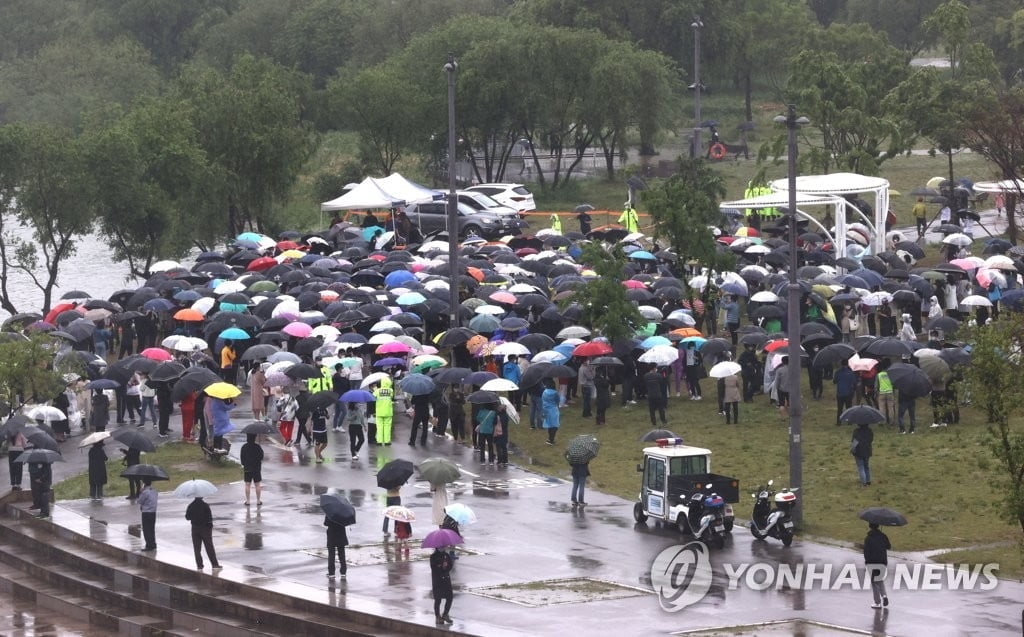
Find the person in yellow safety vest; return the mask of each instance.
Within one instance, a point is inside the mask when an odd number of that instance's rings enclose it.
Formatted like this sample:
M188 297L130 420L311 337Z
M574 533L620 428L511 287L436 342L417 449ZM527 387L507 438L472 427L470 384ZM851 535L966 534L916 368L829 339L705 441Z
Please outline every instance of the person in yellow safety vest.
M629 233L634 233L639 231L639 221L638 214L630 202L627 201L623 212L618 219L618 223L624 226Z
M560 234L562 233L562 225L560 217L556 212L551 215L551 229Z
M749 199L755 197L757 194L757 189L754 185L752 181L748 181L748 185L744 191L743 196L744 199ZM744 210L744 215L748 220L751 215L757 212L753 209L748 208Z
M311 395L321 391L333 391L333 375L329 369L318 364L318 368L321 376L307 379L307 388Z
M392 380L388 377L380 379L379 386L372 392L375 399L376 444L390 446L392 435L392 424L394 391L392 387Z
M760 211L760 216L764 219L772 219L779 216L779 211L775 208L765 208ZM756 187L756 196L769 195L774 192L766 184L762 184Z

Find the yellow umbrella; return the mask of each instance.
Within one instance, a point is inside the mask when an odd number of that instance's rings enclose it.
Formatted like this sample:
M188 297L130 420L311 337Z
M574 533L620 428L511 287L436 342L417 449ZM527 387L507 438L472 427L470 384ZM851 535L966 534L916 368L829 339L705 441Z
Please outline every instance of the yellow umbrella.
M308 255L304 252L299 250L290 249L282 252L279 257L283 259L300 259Z
M828 299L835 295L835 292L830 286L822 284L817 284L812 287L812 291L816 292L820 294L825 298Z
M227 399L239 396L242 392L235 386L225 382L215 382L204 389L205 393L212 397L220 399Z
M943 177L933 177L926 182L926 187L931 188L938 189L943 181L946 181L947 178Z

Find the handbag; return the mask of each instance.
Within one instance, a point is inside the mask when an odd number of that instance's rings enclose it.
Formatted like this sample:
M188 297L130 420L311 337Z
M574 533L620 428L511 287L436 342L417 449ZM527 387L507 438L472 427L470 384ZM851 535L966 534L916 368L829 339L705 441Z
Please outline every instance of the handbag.
M849 320L850 330L852 332L856 332L859 328L859 321L856 316L852 316Z
M502 424L500 422L495 426L494 431L494 437L498 437L503 435L504 431Z
M855 455L859 444L859 440L855 439L853 439L850 444L850 453Z

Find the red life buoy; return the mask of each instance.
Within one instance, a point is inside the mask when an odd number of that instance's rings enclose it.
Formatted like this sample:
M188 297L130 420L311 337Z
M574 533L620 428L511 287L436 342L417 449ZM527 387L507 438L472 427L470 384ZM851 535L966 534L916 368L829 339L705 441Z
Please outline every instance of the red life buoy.
M727 151L726 147L723 144L715 142L717 143L711 145L709 149L709 155L712 159L716 160L720 160L726 157Z

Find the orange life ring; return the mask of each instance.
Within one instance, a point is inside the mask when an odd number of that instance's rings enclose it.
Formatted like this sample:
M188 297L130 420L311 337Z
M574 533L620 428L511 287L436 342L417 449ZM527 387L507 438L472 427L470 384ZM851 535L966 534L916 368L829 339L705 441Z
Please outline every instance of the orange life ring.
M720 160L725 158L727 151L726 147L720 142L716 142L710 146L709 151L709 157L715 160Z

